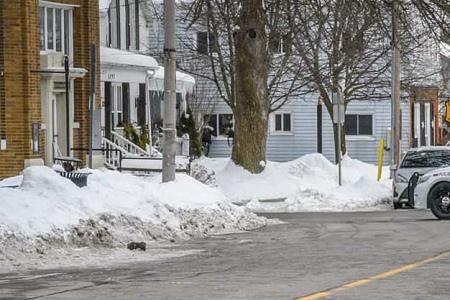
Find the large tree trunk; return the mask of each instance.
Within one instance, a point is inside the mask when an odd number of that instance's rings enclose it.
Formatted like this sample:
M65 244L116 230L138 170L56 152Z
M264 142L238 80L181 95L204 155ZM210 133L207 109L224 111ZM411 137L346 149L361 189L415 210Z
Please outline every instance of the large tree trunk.
M235 163L243 167L253 173L259 173L264 169L266 157L266 145L268 125L269 104L267 84L268 76L268 71L266 50L265 13L263 5L263 0L241 0L242 6L241 13L238 24L239 28L236 32L234 41L236 51L235 55L236 89L234 113L235 119L235 130L234 145L232 154L232 158Z

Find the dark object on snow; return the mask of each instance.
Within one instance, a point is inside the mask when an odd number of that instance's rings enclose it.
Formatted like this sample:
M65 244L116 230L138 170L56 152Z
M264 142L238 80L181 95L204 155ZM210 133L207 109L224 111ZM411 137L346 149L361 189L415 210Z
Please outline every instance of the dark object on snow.
M88 177L91 173L70 172L65 172L57 171L61 176L66 178L70 180L76 185L81 188L87 186L87 179Z
M129 244L128 242L127 248L130 250L134 250L138 249L144 251L146 251L146 243L144 242L130 242Z
M78 172L81 166L81 160L75 158L69 157L58 157L54 159L55 164L60 164L65 171L55 171L63 177L68 179L72 181L76 185L81 188L87 186L87 177L92 173Z
M71 172L80 169L81 165L81 160L75 158L69 157L57 157L55 158L54 159L54 163L62 165L66 172Z
M66 172L71 172L75 170L74 166L68 162L64 162L62 165L62 166Z

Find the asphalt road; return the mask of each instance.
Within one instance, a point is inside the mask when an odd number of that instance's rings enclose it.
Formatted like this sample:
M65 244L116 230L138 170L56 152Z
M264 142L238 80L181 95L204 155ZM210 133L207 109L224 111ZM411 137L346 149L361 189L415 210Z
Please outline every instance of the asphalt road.
M172 299L227 299L231 300L248 299L299 299L309 295L313 299L450 299L450 222L438 221L427 211L401 211L354 213L305 213L274 215L286 224L271 226L253 232L212 237L208 239L191 241L180 244L178 249L204 249L201 253L164 261L144 263L109 269L75 269L0 275L0 299Z

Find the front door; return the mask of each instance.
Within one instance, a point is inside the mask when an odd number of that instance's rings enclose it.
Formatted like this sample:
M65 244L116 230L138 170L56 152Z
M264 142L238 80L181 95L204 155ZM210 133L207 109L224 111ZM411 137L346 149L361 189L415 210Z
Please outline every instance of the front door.
M111 112L111 116L112 128L114 131L114 128L123 126L123 113L122 88L122 84L120 83L113 83L112 86L112 91L111 96L112 94L111 105L112 103Z
M63 156L67 155L67 147L66 142L67 137L66 130L67 126L66 117L66 107L65 94L61 93L53 95L52 102L52 108L53 146L53 157Z
M427 146L434 145L434 132L435 134L434 125L434 118L433 107L431 103L427 102L415 102L413 106L413 112L412 110L413 120L413 138L414 136L413 145L414 147Z

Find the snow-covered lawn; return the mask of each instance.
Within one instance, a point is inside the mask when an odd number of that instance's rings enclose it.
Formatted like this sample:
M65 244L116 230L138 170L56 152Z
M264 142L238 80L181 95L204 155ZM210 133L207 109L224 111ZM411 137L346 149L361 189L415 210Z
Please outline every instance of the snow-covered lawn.
M337 167L319 154L311 154L290 162L280 163L268 162L265 171L260 174L251 174L227 159L216 159L202 158L192 163L193 177L178 173L174 183L161 184L161 177L140 177L107 170L91 170L87 187L79 188L47 167L32 167L24 170L23 175L0 181L0 272L19 269L25 267L51 267L77 265L106 265L119 262L147 260L163 257L188 254L165 250L159 247L184 239L254 229L267 225L270 221L256 215L250 211L341 211L386 209L390 207L391 183L387 178L388 169L384 168L384 179L380 182L376 182L376 167L345 157L343 161L343 184L340 188L337 183ZM127 242L146 242L150 251L132 252L126 249Z
M266 219L256 216L247 209L231 204L220 190L211 188L186 175L178 174L176 182L161 185L159 176L152 178L139 177L106 170L91 170L87 187L81 189L49 168L45 167L31 167L24 171L22 183L20 177L1 182L2 186L21 183L19 188L0 187L0 271L13 269L16 264L34 260L37 255L54 262L55 252L62 265L79 264L99 263L96 259L86 261L86 255L73 256L73 248L86 253L86 247L93 249L125 249L128 242L147 242L148 247L158 247L161 242L168 242L213 234L250 230L266 225ZM65 249L64 255L56 253L56 248ZM124 258L118 251L119 258Z
M342 186L338 186L338 168L320 154L309 154L293 161L281 163L273 162L268 162L265 170L260 174L251 174L227 159L221 158L202 158L194 162L194 176L200 180L222 191L233 203L240 203L255 211L281 211L288 212L311 211L342 211L386 209L390 207L392 189L389 177L389 168L384 166L382 181L376 182L377 167L348 157L343 157L342 170Z

